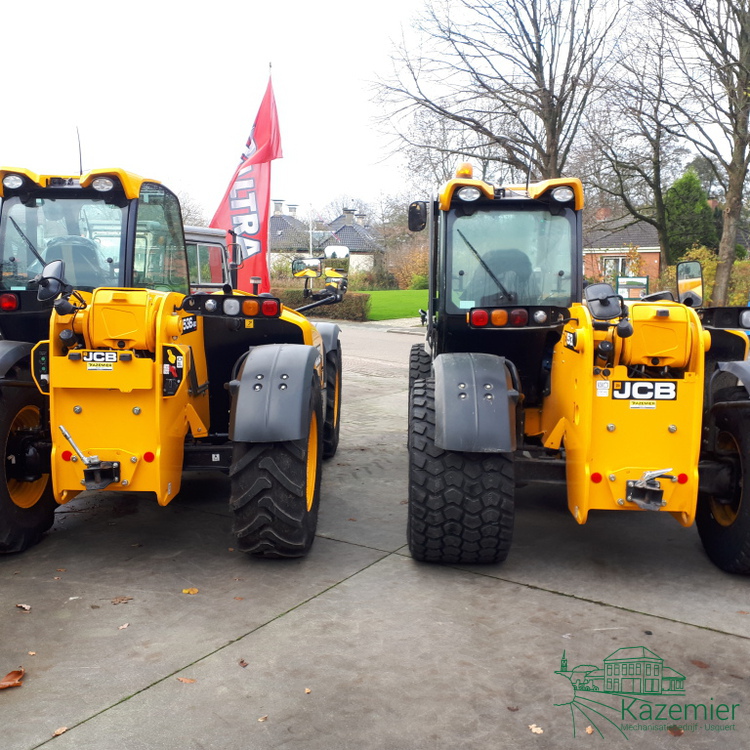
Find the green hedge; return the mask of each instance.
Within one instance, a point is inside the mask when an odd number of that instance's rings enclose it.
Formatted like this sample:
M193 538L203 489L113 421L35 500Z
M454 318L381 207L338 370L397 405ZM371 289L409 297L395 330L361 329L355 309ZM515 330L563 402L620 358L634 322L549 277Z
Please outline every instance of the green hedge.
M370 294L347 291L342 302L323 306L304 312L307 317L327 318L336 320L367 321L370 305ZM304 298L302 290L298 289L289 289L271 288L270 292L281 300L282 304L293 309L300 307L312 301Z

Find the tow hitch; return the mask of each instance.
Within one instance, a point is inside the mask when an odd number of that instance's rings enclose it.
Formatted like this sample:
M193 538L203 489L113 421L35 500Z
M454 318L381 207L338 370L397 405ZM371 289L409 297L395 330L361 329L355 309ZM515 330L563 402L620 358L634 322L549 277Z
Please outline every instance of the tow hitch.
M670 468L664 470L646 471L639 480L629 480L626 484L627 489L626 496L626 500L633 503L643 510L658 510L666 504L663 499L663 491L660 485L656 480L659 477L671 478L669 473L673 470Z
M83 473L84 475L83 484L87 490L99 490L104 489L112 483L119 483L120 479L120 462L100 461L98 456L86 457L78 447L69 432L60 424L60 429L63 435L70 444L81 461L84 465Z

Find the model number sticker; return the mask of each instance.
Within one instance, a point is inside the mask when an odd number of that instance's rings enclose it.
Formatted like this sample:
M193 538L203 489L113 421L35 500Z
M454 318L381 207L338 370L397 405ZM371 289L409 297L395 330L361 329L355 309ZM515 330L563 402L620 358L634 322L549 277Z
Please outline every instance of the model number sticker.
M182 334L186 334L193 331L197 330L197 316L193 315L190 315L182 318Z
M643 401L641 402L664 400L676 400L677 383L673 382L655 381L616 381L613 383L612 396L613 399Z
M577 335L575 331L566 331L564 335L564 345L565 347L574 351L577 351L576 345L577 341Z

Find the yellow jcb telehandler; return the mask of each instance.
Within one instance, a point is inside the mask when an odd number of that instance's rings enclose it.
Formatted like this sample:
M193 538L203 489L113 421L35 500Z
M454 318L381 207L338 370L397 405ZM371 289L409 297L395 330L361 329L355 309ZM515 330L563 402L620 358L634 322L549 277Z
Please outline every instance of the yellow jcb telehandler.
M304 556L314 540L320 493L321 459L336 453L341 402L341 351L338 325L327 323L314 324L270 295L236 291L221 274L230 267L219 257L201 256L200 235L188 260L178 198L161 184L119 169L93 170L78 176L36 174L25 169L1 168L0 173L0 437L4 457L0 487L0 552L18 552L37 542L53 522L54 509L85 491L152 492L163 506L178 496L184 471L215 469L229 474L237 547L253 555L276 557ZM338 275L319 292L310 292L314 305L341 301L347 281ZM191 294L190 270L201 277ZM320 265L309 262L312 275L320 275Z
M505 560L511 545L516 487L536 482L565 486L569 511L581 525L597 510L669 513L678 523L689 527L695 520L707 554L716 565L729 572L750 574L750 367L747 362L750 309L699 309L702 299L700 265L683 263L678 270L679 293L662 292L631 300L618 295L608 283L583 286L582 215L584 196L581 181L573 178L497 187L473 178L470 166L464 165L431 202L415 201L409 208L410 229L418 232L429 226L431 263L427 342L413 346L410 361L408 542L417 560L454 563L490 563Z

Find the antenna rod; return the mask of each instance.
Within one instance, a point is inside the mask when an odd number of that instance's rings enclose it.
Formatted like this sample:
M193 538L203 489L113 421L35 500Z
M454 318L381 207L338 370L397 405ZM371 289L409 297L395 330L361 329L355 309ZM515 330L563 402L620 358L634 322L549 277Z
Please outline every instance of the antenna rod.
M82 155L80 135L78 126L76 126L76 131L78 144L79 160L79 173L81 176L83 172L82 163Z

